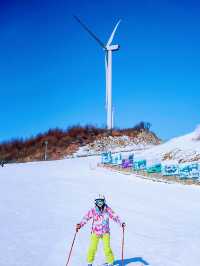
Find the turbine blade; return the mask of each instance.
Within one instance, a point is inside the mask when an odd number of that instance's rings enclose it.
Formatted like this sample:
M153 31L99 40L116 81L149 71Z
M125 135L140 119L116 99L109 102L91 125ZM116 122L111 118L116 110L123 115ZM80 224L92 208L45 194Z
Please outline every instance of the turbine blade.
M77 16L74 16L74 17L79 24L94 38L100 45L101 47L105 48L105 46L103 42L88 28Z
M121 18L117 23L108 41L106 45L106 47L110 46L110 44L111 44L113 39L118 26L120 24L121 20Z

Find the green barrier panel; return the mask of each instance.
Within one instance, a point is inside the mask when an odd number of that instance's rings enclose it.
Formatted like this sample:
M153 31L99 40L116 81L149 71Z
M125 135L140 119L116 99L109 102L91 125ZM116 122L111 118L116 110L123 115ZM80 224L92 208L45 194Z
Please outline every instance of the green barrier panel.
M161 173L161 164L154 164L156 165L152 165L152 166L147 168L147 173Z

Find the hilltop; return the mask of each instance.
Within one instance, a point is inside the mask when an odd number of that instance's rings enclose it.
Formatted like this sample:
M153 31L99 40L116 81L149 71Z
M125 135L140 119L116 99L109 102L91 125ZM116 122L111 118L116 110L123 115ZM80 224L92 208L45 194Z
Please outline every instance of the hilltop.
M47 160L53 160L65 158L69 156L72 156L82 149L85 151L84 154L87 155L91 152L95 154L99 153L107 149L121 148L123 150L128 148L128 150L142 148L161 143L161 141L154 132L150 131L150 123L140 122L140 123L131 128L121 129L115 129L111 132L104 128L99 128L91 125L85 126L74 126L70 127L66 130L58 129L51 129L44 133L41 133L34 137L25 140L21 139L18 139L5 142L0 145L0 161L13 162L18 162L39 161L44 160L45 141L48 141L47 156Z

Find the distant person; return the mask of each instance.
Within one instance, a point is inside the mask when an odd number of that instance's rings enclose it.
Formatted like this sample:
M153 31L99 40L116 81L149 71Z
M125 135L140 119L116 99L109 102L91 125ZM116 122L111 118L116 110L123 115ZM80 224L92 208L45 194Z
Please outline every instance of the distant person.
M76 225L76 229L77 231L82 227L91 219L93 219L91 231L91 240L87 255L87 258L88 266L92 266L98 246L98 245L100 238L103 242L104 251L106 259L106 261L109 266L113 266L114 260L114 256L112 250L110 246L110 237L109 218L110 218L119 224L120 226L125 227L125 223L121 221L121 220L118 215L116 215L112 209L106 204L105 198L103 195L99 195L99 196L95 198L95 207L89 210L86 215L85 215L81 221L81 222Z
M4 167L5 161L2 160L1 162L1 166Z

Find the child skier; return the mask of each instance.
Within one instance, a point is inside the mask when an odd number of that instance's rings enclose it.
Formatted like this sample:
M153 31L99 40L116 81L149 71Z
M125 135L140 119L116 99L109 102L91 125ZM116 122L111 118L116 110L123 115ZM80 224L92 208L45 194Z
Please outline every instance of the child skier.
M91 240L87 255L87 258L88 266L92 266L98 246L99 240L102 239L106 261L109 266L113 266L114 260L114 256L110 246L110 237L109 218L113 219L116 223L117 222L120 226L125 227L125 223L121 222L121 220L106 203L105 198L103 195L99 195L95 200L95 207L89 210L87 214L83 217L82 221L76 225L76 229L77 231L82 227L91 219L93 219L91 233Z

